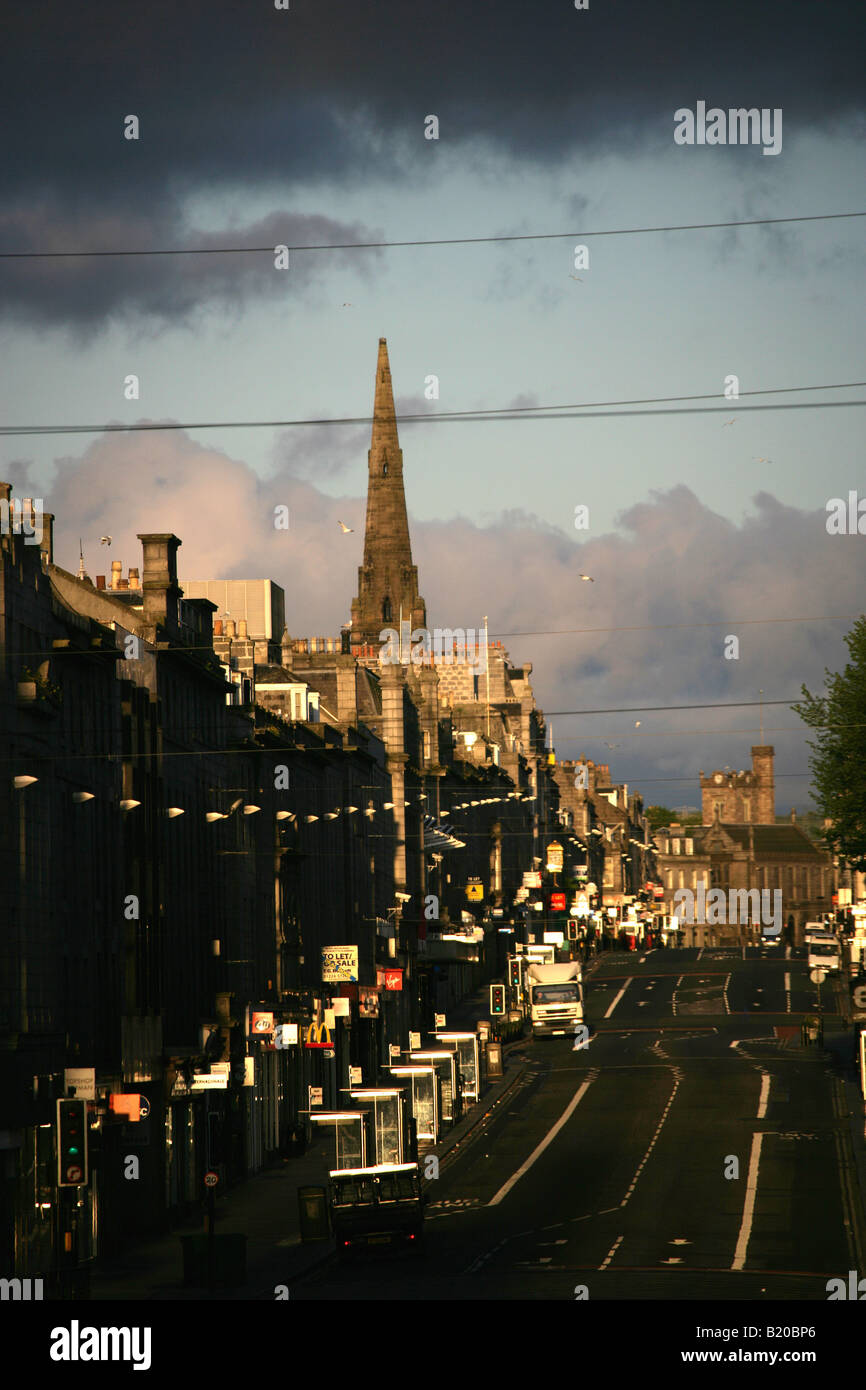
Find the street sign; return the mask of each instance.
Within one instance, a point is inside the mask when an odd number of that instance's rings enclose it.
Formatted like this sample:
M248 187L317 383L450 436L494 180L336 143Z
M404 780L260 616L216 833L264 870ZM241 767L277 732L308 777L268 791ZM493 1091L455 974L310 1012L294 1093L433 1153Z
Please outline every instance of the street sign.
M827 974L826 970L820 968L816 968L809 972L811 981L817 985L819 985L824 982Z
M225 1074L198 1073L193 1075L191 1089L197 1091L208 1089L218 1089L227 1090L229 1077Z
M84 1068L67 1068L64 1072L64 1090L68 1093L70 1088L78 1099L89 1100L96 1100L96 1091L95 1068L86 1067Z
M435 1013L434 1016L434 1025L436 1029L444 1029L446 1026L446 1014Z
M215 1188L218 1184L219 1180L219 1176L217 1172L210 1170L204 1176L204 1183L206 1188L211 1189Z
M309 1100L309 1106L311 1109L315 1106L321 1106L323 1103L323 1087L308 1086Z
M349 1086L362 1085L363 1080L361 1067L351 1066L349 1068Z

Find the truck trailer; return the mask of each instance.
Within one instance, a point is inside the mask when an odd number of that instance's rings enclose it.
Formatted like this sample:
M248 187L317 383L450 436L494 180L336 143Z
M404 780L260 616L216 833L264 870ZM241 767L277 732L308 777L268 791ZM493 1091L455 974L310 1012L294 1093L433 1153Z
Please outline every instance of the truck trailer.
M580 962L575 961L556 964L531 963L526 969L525 980L528 1006L533 1036L571 1035L584 1020L582 979Z

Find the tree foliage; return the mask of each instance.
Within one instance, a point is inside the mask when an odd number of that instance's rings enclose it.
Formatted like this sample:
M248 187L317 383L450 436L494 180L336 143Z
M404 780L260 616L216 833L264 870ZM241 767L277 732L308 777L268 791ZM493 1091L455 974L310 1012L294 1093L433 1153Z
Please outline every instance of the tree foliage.
M849 866L858 870L866 870L866 618L860 617L845 638L851 659L841 673L825 672L826 695L814 696L803 686L803 701L793 706L796 713L818 736L810 743L814 798L820 810L830 823L822 838L831 850L846 860Z

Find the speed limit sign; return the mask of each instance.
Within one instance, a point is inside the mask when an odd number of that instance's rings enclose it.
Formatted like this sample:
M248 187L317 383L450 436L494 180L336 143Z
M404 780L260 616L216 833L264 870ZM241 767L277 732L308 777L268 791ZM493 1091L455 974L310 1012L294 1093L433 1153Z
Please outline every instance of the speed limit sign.
M206 1188L211 1189L216 1187L219 1181L219 1176L217 1172L213 1171L208 1171L204 1177L204 1183Z

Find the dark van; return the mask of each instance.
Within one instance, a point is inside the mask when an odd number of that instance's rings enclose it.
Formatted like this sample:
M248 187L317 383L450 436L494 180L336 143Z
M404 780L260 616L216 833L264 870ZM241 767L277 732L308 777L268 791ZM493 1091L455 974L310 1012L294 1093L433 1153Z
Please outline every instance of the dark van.
M329 1192L331 1220L339 1254L346 1255L359 1248L396 1245L421 1247L425 1201L418 1164L408 1163L331 1171Z

